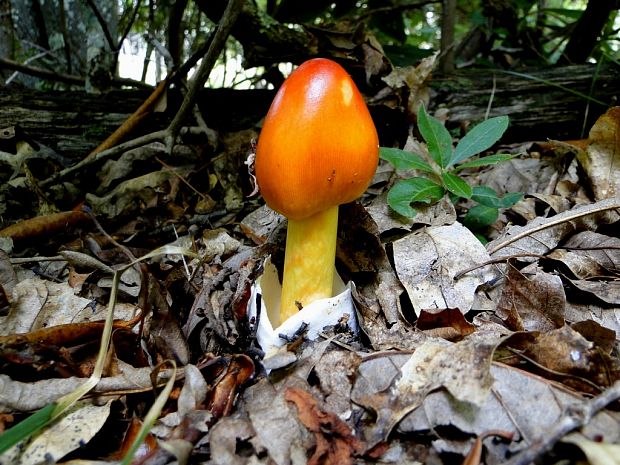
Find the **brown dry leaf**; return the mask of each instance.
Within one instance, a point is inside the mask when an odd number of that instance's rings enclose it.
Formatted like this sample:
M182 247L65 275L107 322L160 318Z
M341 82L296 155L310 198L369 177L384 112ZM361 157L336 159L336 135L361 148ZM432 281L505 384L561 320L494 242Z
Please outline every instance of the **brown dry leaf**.
M251 456L264 456L266 452L265 449L256 447L254 439L256 435L251 422L247 418L233 417L228 417L220 420L212 427L209 433L209 446L211 453L211 459L210 463L214 465L246 465L250 463L246 454L251 454ZM244 452L244 456L239 453L240 450ZM255 461L256 464L264 462Z
M479 286L490 281L496 276L493 268L476 266L490 259L484 247L470 231L458 222L448 226L429 227L393 242L394 264L399 278L405 287L414 309L418 317L423 309L440 308L458 308L462 313L466 313L471 309L476 291ZM472 271L455 280L455 277L461 270L474 267Z
M435 66L438 54L435 54L421 60L417 66L399 67L395 67L390 74L382 78L385 83L397 93L399 89L406 88L408 91L407 112L411 115L416 114L420 104L423 103L428 107L429 95L428 81Z
M295 388L288 388L285 392L285 399L296 404L299 418L306 428L315 434L316 446L314 453L308 461L308 465L354 465L353 457L361 454L365 449L364 443L354 436L348 425L341 420L333 413L324 411L319 407L318 402L312 395L303 389Z
M56 324L74 322L76 315L91 304L90 300L75 295L75 290L65 283L56 283L37 278L23 280L14 286L11 298L12 305L9 314L5 317L0 317L0 335L22 333Z
M52 374L58 376L66 376L74 374L88 376L92 368L92 364L98 348L104 325L103 321L59 325L26 333L4 336L0 336L0 366L4 372L16 373L27 378L36 374L48 371ZM113 327L115 331L115 342L121 342L122 337L131 343L134 335L127 331L137 324L140 318L139 316L129 321L115 320Z
M337 414L340 419L348 419L353 409L351 401L351 392L358 367L362 360L360 356L354 352L350 351L342 351L332 350L325 353L321 358L314 368L314 372L320 382L321 392L325 395L324 404L326 409Z
M342 206L339 214L342 222L347 226L339 228L337 251L337 258L346 268L353 282L359 284L358 293L367 299L367 305L371 303L376 310L374 314L367 313L360 323L364 331L373 339L375 335L374 329L380 331L385 329L385 320L391 326L398 326L402 320L399 296L403 293L404 289L396 277L380 238L376 223L364 208L357 203ZM377 324L373 329L372 324Z
M153 276L149 276L148 282L149 286L148 296L152 314L148 324L149 325L145 325L145 334L149 336L157 349L156 352L161 359L170 359L174 360L181 365L187 364L190 356L188 343L181 329L177 318L170 310L169 302L172 298L159 282Z
M231 413L235 400L242 387L254 374L255 367L251 359L247 355L240 354L232 357L224 373L215 385L210 391L205 402L207 410L211 412L215 420L228 415Z
M48 240L52 235L64 232L79 225L88 223L92 220L89 215L80 211L66 211L27 219L14 224L0 230L0 237L10 237L15 241L34 239L42 237Z
M58 379L54 378L33 382L21 382L13 380L5 374L0 374L0 413L15 411L25 412L39 409L74 390L84 382L83 378L74 377ZM119 360L118 365L120 373L114 376L104 377L93 390L94 393L115 395L125 393L129 391L140 392L152 390L151 367L135 368ZM171 370L159 372L160 380L165 380L172 374Z
M255 243L260 245L267 241L272 232L276 229L285 221L285 217L270 209L267 205L264 205L255 210L242 219L239 225L244 234Z
M154 142L125 152L117 159L113 160L109 160L103 165L98 173L98 178L100 179L100 183L95 192L98 194L104 194L109 191L111 185L126 179L136 176L135 166L149 166L147 162L155 158L156 156L165 154L166 149L164 144L160 142Z
M588 279L603 276L607 274L606 270L590 256L559 248L549 253L546 257L561 263L575 277L579 279Z
M177 176L185 177L190 171L185 168L176 168L174 172L165 170L157 171L124 181L104 196L100 197L90 193L86 195L86 200L96 214L109 219L125 216L129 216L138 211L142 211L148 208L156 206L161 193L169 191L172 183L178 180Z
M415 350L414 355L400 354L387 354L382 357L369 357L360 364L359 371L351 396L354 402L374 412L377 417L376 423L367 435L370 447L386 440L391 431L402 419L420 406L428 394L440 388L446 388L452 399L467 410L479 408L485 404L493 381L489 371L493 352L499 341L496 337L477 337L473 335L455 345L441 339L429 340Z
M133 443L137 438L139 432L142 425L142 421L134 417L129 421L129 426L125 432L121 445L117 453L112 458L120 461L129 451ZM134 454L134 460L140 460L144 458L157 448L156 438L149 432L144 439Z
M436 389L427 393L420 402L416 397L402 398L388 395L399 382L400 370L410 356L394 352L370 356L360 366L360 372L354 386L354 401L378 414L375 429L366 432L366 438L373 438L386 415L395 415L397 410L410 406L410 401L416 403L404 413L397 427L400 433L418 435L423 438L430 433L431 438L441 437L433 442L431 447L438 452L457 453L465 456L471 448L473 437L481 435L490 430L501 430L514 435L514 442L507 444L486 441L486 463L504 463L507 453L514 453L545 437L549 429L556 424L569 406L581 403L586 399L563 387L538 376L498 363L491 363L489 378L493 381L481 405L458 401L445 389ZM603 411L595 415L583 431L587 438L615 442L620 441L620 415L613 411ZM468 377L467 368L461 368L466 373L460 373L442 365L421 371L421 377L441 371L446 378L453 373L457 376Z
M557 167L553 165L553 160L537 158L515 158L490 167L490 168L473 176L478 178L479 185L486 185L494 189L498 192L523 192L528 193L545 192L548 186L556 176L558 171Z
M597 348L607 354L611 354L615 346L616 338L616 331L607 328L592 320L584 320L584 321L573 323L570 327L579 333L588 340L593 342Z
M571 284L577 288L580 291L588 295L588 297L593 297L601 301L606 304L616 306L620 305L620 281L614 280L607 281L569 280Z
M609 274L614 274L616 275L620 273L620 239L591 231L583 231L571 237L559 248L551 252L547 257L561 261L572 272L574 276L580 279L585 279L605 276Z
M251 442L255 449L265 451L269 458L276 464L289 464L296 458L302 457L307 460L307 451L313 446L313 439L297 419L294 407L284 399L284 391L290 387L296 387L306 390L311 388L305 380L295 376L284 377L280 383L274 384L265 377L244 391L242 401L255 434Z
M590 301L583 303L579 303L568 301L567 303L565 319L571 322L582 322L591 321L600 325L603 327L613 331L616 335L620 335L620 308L609 308L609 306Z
M576 254L590 258L596 262L610 273L620 273L620 239L616 237L611 237L591 231L584 231L573 236L565 243L563 244L563 248L571 251Z
M501 401L503 409L509 412L513 426L508 430L517 432L524 440L521 446L526 447L537 439L545 436L551 426L553 426L564 413L567 406L581 403L585 398L540 377L531 375L526 372L495 363L491 372L495 380L493 387L494 395ZM589 438L599 438L606 441L615 442L620 441L620 418L617 412L611 411L602 411L593 417L589 424L581 431Z
M520 331L526 330L531 331L544 331L561 327L564 323L564 311L566 303L566 297L561 279L557 276L546 273L537 267L521 272L509 264L508 272L496 310L498 316L503 319L511 330Z
M580 153L579 160L588 177L596 200L600 200L609 198L620 197L620 107L612 107L598 119L590 131L588 141L588 146L585 152Z
M598 394L600 390L611 385L620 375L620 366L617 361L587 338L567 325L545 333L517 333L509 337L501 346L511 349L515 355L513 359L519 367L525 361L534 363L527 369L550 379L556 380L583 392Z
M474 332L476 327L466 320L463 314L457 309L433 309L429 310L423 310L417 320L415 325L418 330L424 331L428 336L441 337L448 340L457 340Z

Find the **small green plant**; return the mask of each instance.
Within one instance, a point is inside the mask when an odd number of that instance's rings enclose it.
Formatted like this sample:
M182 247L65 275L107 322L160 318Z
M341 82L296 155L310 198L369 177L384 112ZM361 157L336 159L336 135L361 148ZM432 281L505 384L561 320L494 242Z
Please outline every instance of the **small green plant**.
M461 198L472 200L478 204L469 209L464 219L464 223L473 230L480 229L493 223L497 220L500 208L508 208L521 199L522 193L508 193L500 197L495 190L487 186L471 186L457 174L460 170L494 164L511 159L516 155L508 154L497 154L465 161L469 158L489 148L498 141L508 127L509 117L503 116L489 119L475 126L453 148L451 135L441 122L429 115L421 104L418 114L418 130L426 142L431 160L426 160L423 156L398 149L382 147L380 151L381 158L388 161L398 170L415 169L428 175L424 177L414 177L398 181L388 192L387 202L392 209L403 216L414 217L417 213L411 204L421 203L430 204L437 202L448 192L455 201Z

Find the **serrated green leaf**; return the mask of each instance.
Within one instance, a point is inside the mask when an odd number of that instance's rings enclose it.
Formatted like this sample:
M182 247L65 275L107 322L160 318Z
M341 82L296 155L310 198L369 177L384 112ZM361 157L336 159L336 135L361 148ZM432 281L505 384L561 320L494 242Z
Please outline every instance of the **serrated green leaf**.
M472 188L464 180L457 176L449 172L442 173L442 178L445 188L452 193L459 197L466 198L470 198L472 195Z
M380 147L380 151L379 154L381 158L389 162L398 170L415 169L431 173L434 172L431 166L423 160L421 156L417 154L394 148Z
M499 216L499 212L497 208L490 207L483 205L477 205L469 209L469 210L462 222L470 229L475 230L491 225L496 222Z
M512 206L522 198L523 194L521 193L507 193L501 198L496 191L488 186L474 186L471 198L475 201L482 205L493 208L508 208Z
M477 125L468 132L458 143L452 157L449 162L449 166L457 163L471 156L488 149L499 140L508 127L509 119L506 115L489 119Z
M390 207L398 213L404 216L411 217L415 216L416 212L410 205L412 202L429 203L435 202L442 198L445 192L443 187L426 178L416 177L399 181L388 191L387 202Z
M470 168L491 165L506 161L516 157L521 154L496 154L493 155L482 157L466 162L460 164L454 168L455 171L459 171L465 168Z
M430 156L442 168L446 168L452 157L452 139L450 134L440 121L427 114L423 105L420 105L418 115L418 128L427 144Z

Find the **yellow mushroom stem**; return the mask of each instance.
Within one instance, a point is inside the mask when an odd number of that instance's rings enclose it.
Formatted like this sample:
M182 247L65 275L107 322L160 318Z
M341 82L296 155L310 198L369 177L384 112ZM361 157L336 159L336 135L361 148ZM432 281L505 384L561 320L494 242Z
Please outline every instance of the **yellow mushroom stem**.
M304 307L318 299L332 297L337 232L338 218L338 205L303 220L289 220L288 224L280 310L280 324L299 311L299 306Z

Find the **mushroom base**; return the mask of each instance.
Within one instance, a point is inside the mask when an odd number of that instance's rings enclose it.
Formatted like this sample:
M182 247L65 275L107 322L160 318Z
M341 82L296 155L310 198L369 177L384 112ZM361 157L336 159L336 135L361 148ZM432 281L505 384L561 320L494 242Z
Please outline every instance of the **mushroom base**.
M335 269L333 275L333 288L335 296L317 300L297 312L278 326L273 324L270 318L270 314L277 313L280 301L281 288L276 269L269 257L265 262L263 275L259 277L253 287L248 308L248 318L253 319L258 319L258 325L256 333L258 342L268 358L278 351L278 349L286 344L286 340L278 336L281 335L292 336L304 323L308 325L305 337L311 340L316 339L324 327L334 325L342 321L346 321L351 330L357 334L359 329L356 316L356 312L351 293L351 283L345 285Z

